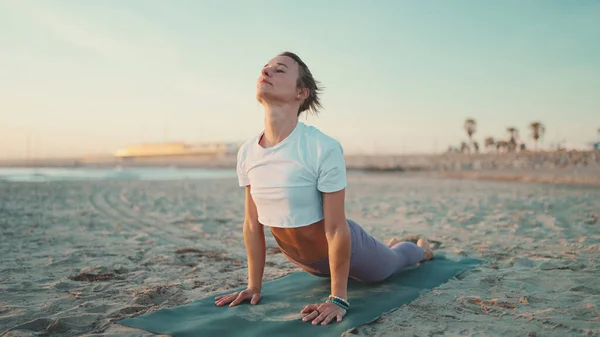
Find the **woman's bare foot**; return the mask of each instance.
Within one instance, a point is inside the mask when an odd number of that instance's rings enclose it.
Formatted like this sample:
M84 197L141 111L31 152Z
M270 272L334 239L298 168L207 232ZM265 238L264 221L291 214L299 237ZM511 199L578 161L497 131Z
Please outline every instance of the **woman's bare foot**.
M402 242L400 240L396 238L393 238L388 241L387 246L391 248L392 247L398 243Z
M424 257L423 261L425 261L433 259L434 255L429 243L426 239L425 239L422 238L417 241L417 246L418 246L424 249Z

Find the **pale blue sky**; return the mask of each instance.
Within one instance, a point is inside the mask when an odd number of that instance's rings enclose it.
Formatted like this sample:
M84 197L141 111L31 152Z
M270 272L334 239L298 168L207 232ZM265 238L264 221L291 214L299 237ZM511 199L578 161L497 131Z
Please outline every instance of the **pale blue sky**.
M323 97L324 109L320 117L304 120L340 140L347 152L372 152L377 145L380 152L438 152L466 138L462 125L465 118L474 117L479 125L475 138L481 141L485 136L506 137L506 126L517 126L528 139L527 123L541 119L547 126L546 144L564 139L575 145L596 140L600 117L600 1L283 1L82 1L74 0L40 1L0 0L0 157L24 157L29 134L33 156L60 156L90 153L108 153L125 144L169 140L196 141L243 141L261 131L264 114L255 99L255 82L264 63L281 51L290 50L302 57L326 88Z

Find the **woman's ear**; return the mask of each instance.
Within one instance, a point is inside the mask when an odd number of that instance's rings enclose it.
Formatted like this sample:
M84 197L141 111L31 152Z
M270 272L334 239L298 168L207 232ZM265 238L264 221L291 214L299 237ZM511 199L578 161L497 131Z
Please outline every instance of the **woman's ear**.
M297 96L297 98L301 100L305 100L309 97L310 93L310 90L307 88L303 88L299 93Z

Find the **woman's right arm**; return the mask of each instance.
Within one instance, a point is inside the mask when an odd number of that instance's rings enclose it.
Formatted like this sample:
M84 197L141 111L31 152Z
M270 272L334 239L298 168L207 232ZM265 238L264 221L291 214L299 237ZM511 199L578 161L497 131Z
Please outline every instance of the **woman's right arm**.
M245 207L245 218L243 228L243 235L247 253L248 265L248 288L256 291L260 293L262 286L262 280L266 257L266 245L263 225L258 220L258 216L256 206L252 198L250 191L250 186L246 186Z
M244 291L216 297L214 302L218 307L227 304L234 306L246 300L250 300L250 304L257 304L260 300L260 294L262 286L262 280L266 257L266 245L263 225L258 220L258 215L255 204L250 193L250 186L245 186L245 217L243 227L243 235L247 254L248 266L248 287Z

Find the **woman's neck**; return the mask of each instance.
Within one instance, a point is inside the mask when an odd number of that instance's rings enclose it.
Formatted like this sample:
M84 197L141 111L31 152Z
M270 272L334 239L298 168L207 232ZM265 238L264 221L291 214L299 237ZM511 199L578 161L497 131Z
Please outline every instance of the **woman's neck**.
M263 147L271 147L276 145L290 135L298 123L297 110L293 107L281 107L265 106L264 130L264 134L260 142Z

